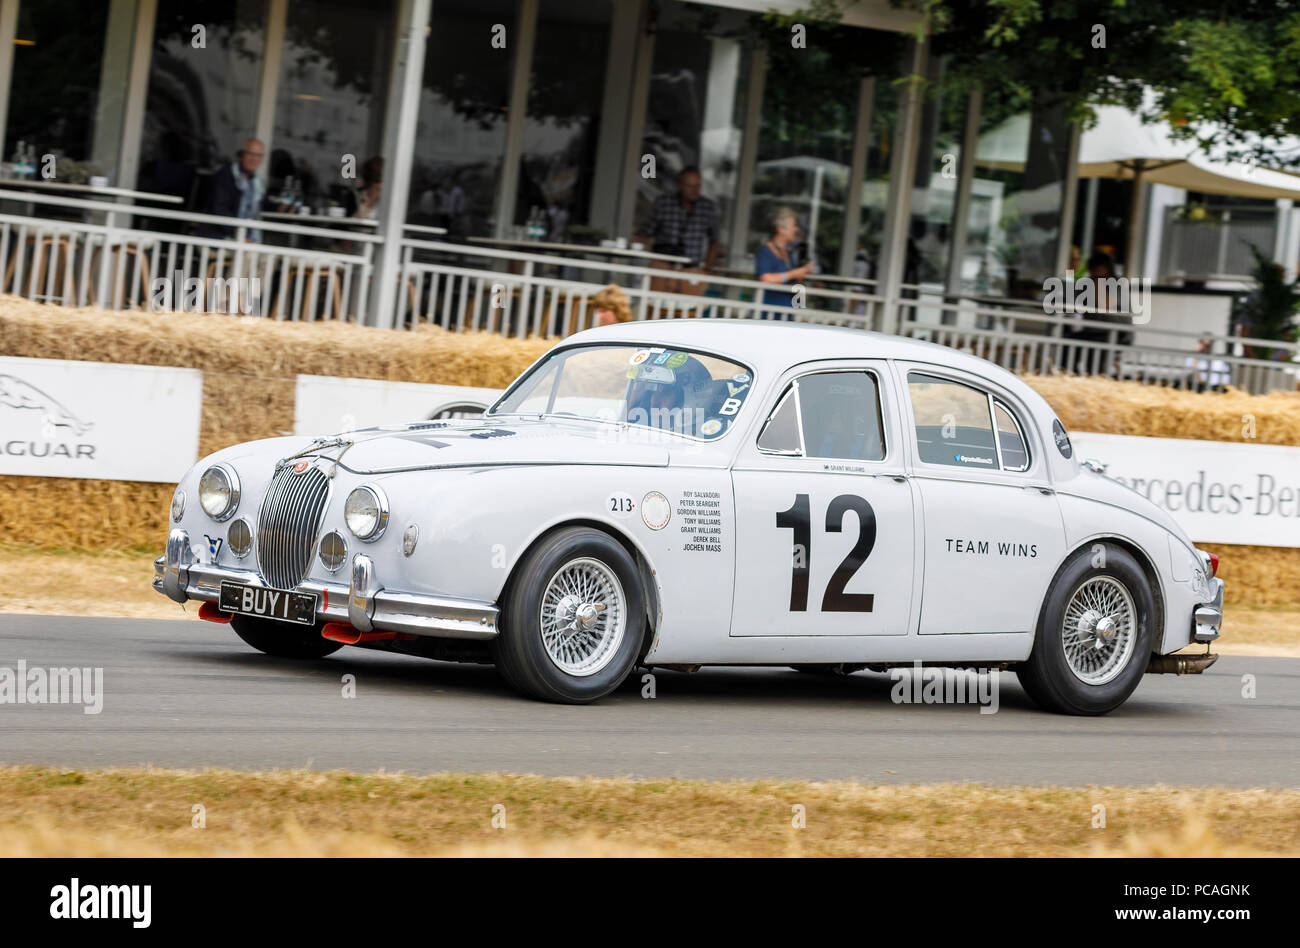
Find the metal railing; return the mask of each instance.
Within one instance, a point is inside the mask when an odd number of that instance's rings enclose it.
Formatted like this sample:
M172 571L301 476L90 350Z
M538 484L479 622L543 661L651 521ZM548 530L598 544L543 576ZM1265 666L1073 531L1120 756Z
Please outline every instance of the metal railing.
M715 275L553 255L543 255L444 242L409 239L403 241L396 320L398 326L430 324L451 330L487 330L515 336L562 337L592 326L595 315L589 304L590 298L611 282L621 284L635 318L740 318L789 319L868 329L877 327L882 297L871 294L814 285L814 281L798 290L798 303L792 306L764 296L765 291L781 291L781 286Z
M1195 388L1226 382L1254 393L1297 388L1297 344L1214 335L1212 356L1195 353L1203 333L1141 325L1142 345L1131 344L1132 327L1094 310L1054 314L1033 300L947 295L939 287L907 285L887 300L873 280L811 276L790 306L764 293L791 289L744 278L423 239L404 238L392 278L396 280L393 319L370 311L379 235L319 225L284 224L0 190L0 200L45 206L48 211L79 214L91 220L62 220L18 214L0 214L0 290L41 302L113 309L200 309L294 320L333 319L406 328L432 324L451 331L488 331L519 337L559 338L592 326L595 318L590 298L612 281L622 286L636 318L742 318L779 319L888 331L969 351L1016 372L1064 372ZM209 237L149 229L154 220L189 226L230 228L230 237ZM215 283L224 285L225 297L200 296L196 308L191 290ZM273 244L265 238L325 245L316 247ZM244 240L253 228L263 233L261 243ZM118 219L132 215L142 220L120 227Z
M144 308L167 311L175 308L289 319L365 319L377 236L329 228L247 220L150 207L139 207L0 189L0 200L39 205L92 217L92 221L0 214L0 258L5 269L0 289L35 301L118 310ZM117 225L118 218L133 216L229 230L230 236L202 236ZM252 231L281 235L290 241L315 240L335 244L331 250L246 241Z
M1192 389L1228 384L1256 394L1295 390L1300 379L1300 345L1288 342L1174 329L1117 321L1116 315L1090 308L1072 312L1046 312L1041 302L1009 299L981 300L925 292L922 287L903 287L912 297L897 302L902 315L897 328L901 334L967 351L1021 374L1064 373L1115 378ZM1156 341L1135 345L1125 339L1136 332ZM906 319L909 310L916 314L940 314L938 319ZM1196 352L1200 340L1210 340L1210 353Z

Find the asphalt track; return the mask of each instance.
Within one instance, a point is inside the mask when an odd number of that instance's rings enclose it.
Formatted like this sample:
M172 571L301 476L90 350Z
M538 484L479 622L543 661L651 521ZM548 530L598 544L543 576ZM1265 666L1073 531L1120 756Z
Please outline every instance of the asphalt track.
M1002 784L1210 785L1295 788L1300 785L1300 659L1224 657L1203 676L1148 676L1123 708L1103 718L1070 718L1033 709L1010 673L1001 675L999 712L983 715L972 705L894 705L888 676L866 672L839 679L770 668L705 669L693 675L659 670L654 700L642 698L639 679L597 705L567 708L518 698L486 667L440 663L348 647L320 661L297 662L267 657L244 646L228 627L205 622L0 615L0 667L101 666L104 670L103 713L88 716L76 705L0 704L0 763L31 763L80 768L153 764L166 767L291 768L657 777L853 779L877 783L975 780ZM342 698L342 675L356 675L356 698ZM1243 698L1243 675L1255 675L1257 697Z

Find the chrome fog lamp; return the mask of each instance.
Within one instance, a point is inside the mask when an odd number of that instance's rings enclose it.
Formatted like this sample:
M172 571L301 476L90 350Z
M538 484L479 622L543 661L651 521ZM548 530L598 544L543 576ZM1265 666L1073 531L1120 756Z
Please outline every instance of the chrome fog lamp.
M246 519L240 518L232 523L228 531L227 538L228 547L235 556L241 558L245 556L250 552L252 544L252 534L251 527Z
M345 504L344 513L345 522L351 532L362 541L371 542L382 536L388 522L389 512L387 498L378 487L367 485L355 489L349 494Z
M345 563L347 552L347 545L345 540L338 531L334 530L322 537L319 548L319 557L323 566L331 572L335 572Z
M205 513L214 520L223 521L232 516L238 505L240 493L239 480L233 468L225 464L219 464L206 469L199 482L199 502Z

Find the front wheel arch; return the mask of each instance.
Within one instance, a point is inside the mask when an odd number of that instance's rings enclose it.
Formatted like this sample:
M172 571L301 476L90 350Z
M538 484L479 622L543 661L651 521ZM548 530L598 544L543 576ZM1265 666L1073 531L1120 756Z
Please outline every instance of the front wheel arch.
M647 628L637 660L642 660L656 641L658 633L660 609L660 597L656 574L647 557L637 544L627 534L605 521L583 518L572 518L552 524L540 532L520 550L498 595L498 604L508 601L521 567L533 549L546 542L559 531L575 527L581 527L596 530L606 534L622 545L636 564L642 594L646 609Z

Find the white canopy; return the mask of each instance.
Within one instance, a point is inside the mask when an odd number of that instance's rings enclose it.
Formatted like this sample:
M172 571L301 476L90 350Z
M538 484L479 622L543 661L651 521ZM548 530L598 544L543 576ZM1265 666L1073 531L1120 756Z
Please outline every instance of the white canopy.
M1083 133L1079 153L1079 176L1131 179L1140 174L1144 182L1164 184L1192 191L1260 198L1300 198L1300 176L1239 163L1216 160L1191 142L1173 141L1164 125L1143 123L1136 114L1118 106L1099 107L1097 124ZM981 136L976 151L977 166L1022 171L1028 150L1030 115L1021 113Z

